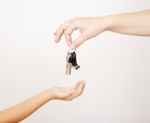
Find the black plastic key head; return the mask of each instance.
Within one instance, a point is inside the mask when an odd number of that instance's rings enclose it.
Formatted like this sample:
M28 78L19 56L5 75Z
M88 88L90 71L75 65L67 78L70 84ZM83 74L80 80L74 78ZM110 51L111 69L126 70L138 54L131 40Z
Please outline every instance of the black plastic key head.
M76 70L81 67L77 64L77 60L76 53L74 52L70 54L72 54L72 65Z

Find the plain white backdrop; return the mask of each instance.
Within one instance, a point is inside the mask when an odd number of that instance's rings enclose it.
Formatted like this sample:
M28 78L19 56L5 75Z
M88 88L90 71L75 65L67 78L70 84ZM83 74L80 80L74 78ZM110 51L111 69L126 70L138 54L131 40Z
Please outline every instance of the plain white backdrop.
M130 36L106 32L88 41L77 50L78 62L81 67L79 71L74 71L70 77L65 75L65 59L67 47L63 38L60 44L55 44L53 33L58 26L64 21L75 17L86 16L100 16L126 12L138 11L150 8L150 0L89 0L21 0L0 0L0 110L14 105L54 85L63 86L69 86L74 84L76 80L83 79L87 81L85 90L82 96L71 102L57 101L51 101L45 105L21 123L150 123L150 37L146 37ZM76 37L77 33L73 36Z

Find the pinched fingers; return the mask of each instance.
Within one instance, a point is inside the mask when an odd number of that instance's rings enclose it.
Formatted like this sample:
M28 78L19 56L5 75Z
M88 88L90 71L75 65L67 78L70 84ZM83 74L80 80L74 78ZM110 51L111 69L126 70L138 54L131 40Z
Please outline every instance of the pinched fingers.
M77 31L77 27L73 24L69 25L71 26L68 26L64 32L65 40L69 48L71 47L72 43L72 34L76 29Z
M54 34L55 36L55 42L58 43L60 41L61 37L64 33L64 32L66 29L71 23L71 21L66 21L68 22L65 22L59 26L57 30L56 30Z

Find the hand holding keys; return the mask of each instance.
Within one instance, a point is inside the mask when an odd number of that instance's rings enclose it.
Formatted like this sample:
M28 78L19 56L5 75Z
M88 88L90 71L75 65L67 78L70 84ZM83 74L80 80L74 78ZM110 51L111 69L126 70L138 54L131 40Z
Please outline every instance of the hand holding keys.
M77 70L81 67L77 64L76 52L74 51L68 51L66 59L67 63L66 64L66 74L69 74L70 76L71 72L72 67Z

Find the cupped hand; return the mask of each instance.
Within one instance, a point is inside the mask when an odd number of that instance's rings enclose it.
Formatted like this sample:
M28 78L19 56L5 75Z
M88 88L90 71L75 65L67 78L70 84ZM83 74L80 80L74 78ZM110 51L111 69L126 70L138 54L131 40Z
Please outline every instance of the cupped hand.
M83 80L79 80L81 81L77 81L75 85L72 87L54 87L50 89L50 91L53 97L53 99L57 99L69 101L81 95L82 94L85 87L85 81Z

